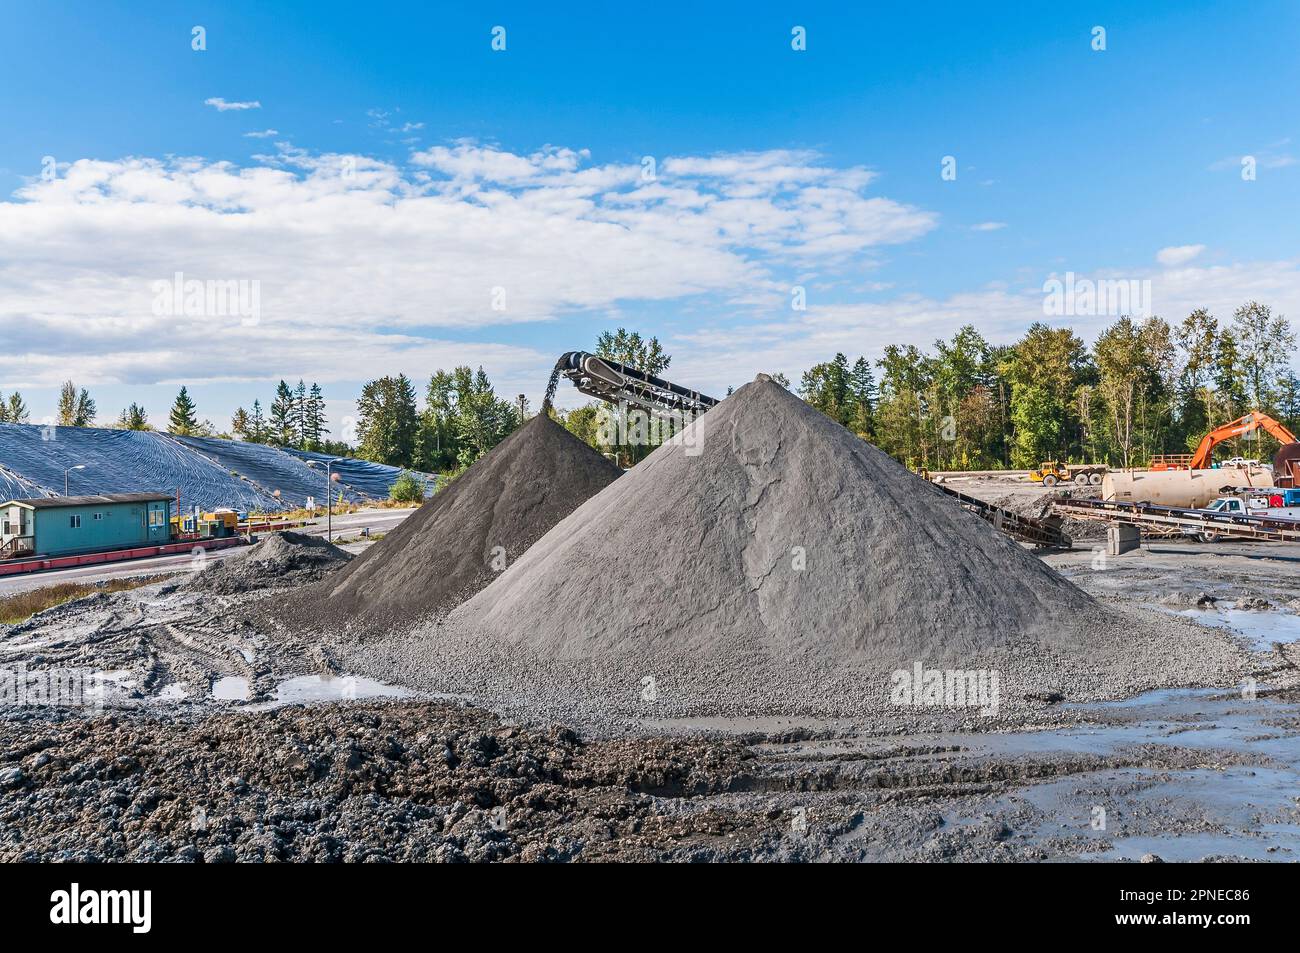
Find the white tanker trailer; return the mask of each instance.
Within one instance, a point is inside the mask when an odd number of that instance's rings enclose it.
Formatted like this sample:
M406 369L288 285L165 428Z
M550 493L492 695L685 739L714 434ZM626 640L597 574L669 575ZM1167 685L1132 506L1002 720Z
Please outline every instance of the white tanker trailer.
M1272 469L1260 466L1237 466L1207 469L1185 470L1113 471L1104 476L1101 488L1103 500L1126 502L1144 502L1171 507L1204 508L1223 495L1226 487L1247 487L1266 488L1275 486Z

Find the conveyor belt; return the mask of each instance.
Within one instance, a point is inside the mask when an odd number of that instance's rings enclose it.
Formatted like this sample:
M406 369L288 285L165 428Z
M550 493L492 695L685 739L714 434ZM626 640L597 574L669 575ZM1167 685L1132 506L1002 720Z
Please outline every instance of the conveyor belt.
M1279 541L1300 541L1300 520L1282 517L1225 513L1208 510L1162 506L1146 503L1094 500L1055 500L1051 503L1053 512L1079 519L1136 525L1164 531L1180 531L1190 535L1202 535L1228 538Z
M994 528L1016 540L1032 544L1039 547L1069 549L1073 545L1070 537L1062 530L1059 519L1038 519L1021 515L952 489L942 484L932 484L959 502L963 507L991 524Z
M552 372L543 407L550 406L560 375L568 378L580 392L617 406L623 403L643 409L656 416L691 420L718 404L716 399L621 363L584 352L576 351L563 354Z

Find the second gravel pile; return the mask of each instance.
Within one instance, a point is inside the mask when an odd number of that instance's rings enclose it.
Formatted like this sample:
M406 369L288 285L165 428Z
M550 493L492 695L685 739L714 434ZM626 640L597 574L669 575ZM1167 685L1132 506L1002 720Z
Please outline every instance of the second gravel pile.
M192 589L227 595L236 595L263 589L297 587L312 583L353 558L351 554L320 537L288 531L271 534L253 546L203 568L188 584Z
M522 426L347 567L284 603L277 614L290 625L351 629L362 635L377 633L382 626L436 618L484 587L548 530L587 499L606 487L621 474L618 468L545 415L538 415Z

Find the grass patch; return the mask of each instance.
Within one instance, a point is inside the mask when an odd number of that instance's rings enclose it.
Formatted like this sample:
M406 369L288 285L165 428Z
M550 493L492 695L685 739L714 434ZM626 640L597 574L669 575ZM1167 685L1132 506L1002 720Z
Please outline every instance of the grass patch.
M146 576L117 579L93 583L61 583L29 590L0 598L0 624L12 624L24 621L40 611L77 599L98 593L114 593L138 588L168 579L175 574L159 574Z

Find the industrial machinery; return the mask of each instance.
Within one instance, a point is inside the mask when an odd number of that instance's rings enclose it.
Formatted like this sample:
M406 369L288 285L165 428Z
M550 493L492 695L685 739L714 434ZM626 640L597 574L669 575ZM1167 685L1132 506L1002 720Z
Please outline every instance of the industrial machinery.
M1224 494L1224 487L1249 487L1255 489L1296 486L1300 470L1300 443L1291 431L1273 418L1259 411L1253 411L1238 419L1212 430L1202 438L1195 452L1191 454L1158 456L1152 459L1149 469L1111 472L1103 478L1102 499L1178 507L1204 508ZM1244 462L1235 465L1231 462L1212 467L1213 450L1223 441L1262 429L1283 443L1271 467Z
M693 419L718 404L716 399L613 360L581 351L563 354L554 368L547 390L544 407L551 405L560 375L569 379L580 392L616 406L623 404L640 408L657 417L673 417L677 419Z
M1091 464L1081 465L1063 464L1057 461L1043 461L1038 469L1031 470L1028 477L1030 481L1040 483L1049 488L1063 482L1073 482L1080 486L1100 486L1108 469L1104 464Z
M1300 439L1283 425L1270 416L1257 409L1232 422L1211 430L1201 441L1189 462L1189 469L1202 469L1210 467L1215 446L1226 440L1262 429L1277 439L1283 445L1278 455L1278 460L1300 461L1300 446L1296 446ZM1280 472L1275 473L1275 484L1280 485L1291 485L1276 482L1278 477L1291 476L1291 468L1285 465ZM1294 451L1287 455L1288 448Z
M1139 526L1143 533L1190 536L1207 542L1222 538L1262 541L1300 542L1300 519L1276 516L1247 507L1191 508L1111 500L1080 500L1058 499L1051 502L1051 509L1058 515L1078 519Z
M210 513L195 512L178 514L171 517L172 537L176 539L202 539L225 538L236 535L238 531L238 515L234 510L222 508Z

